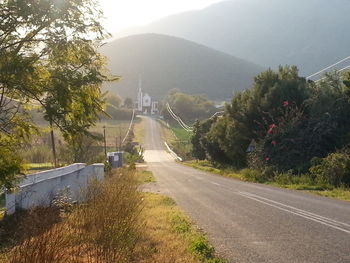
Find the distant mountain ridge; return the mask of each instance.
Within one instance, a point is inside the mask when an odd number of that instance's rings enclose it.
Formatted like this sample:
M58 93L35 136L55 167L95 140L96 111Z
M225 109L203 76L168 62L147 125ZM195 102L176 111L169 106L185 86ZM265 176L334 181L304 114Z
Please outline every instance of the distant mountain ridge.
M113 41L102 47L101 52L107 56L109 68L111 73L122 76L121 80L115 83L106 84L108 89L114 91L124 97L136 98L139 82L139 77L141 77L143 90L152 96L158 98L166 96L171 89L178 89L186 93L193 94L204 94L213 99L228 99L232 97L233 92L249 88L253 82L253 77L264 69L257 65L196 43L175 37L153 34L131 36Z
M311 74L341 59L350 55L350 35L348 31L350 20L349 12L350 8L350 0L344 0L236 0L220 2L202 10L182 13L164 18L147 26L130 29L119 33L116 37L145 33L157 33L181 37L253 62L263 66L275 68L281 64L297 65L300 69L302 74L306 75Z

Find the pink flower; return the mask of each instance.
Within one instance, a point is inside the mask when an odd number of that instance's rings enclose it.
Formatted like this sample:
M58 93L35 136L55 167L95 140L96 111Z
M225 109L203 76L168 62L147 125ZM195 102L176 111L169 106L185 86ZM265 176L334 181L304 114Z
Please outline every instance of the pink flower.
M269 128L267 133L270 134L274 133L273 132L273 129L277 127L275 124L271 124L270 126L269 124Z
M266 157L265 160L265 161L269 161L270 159L270 157Z
M289 106L289 102L288 101L284 101L283 104L284 108L285 107Z
M275 146L277 145L277 142L274 140L270 143Z

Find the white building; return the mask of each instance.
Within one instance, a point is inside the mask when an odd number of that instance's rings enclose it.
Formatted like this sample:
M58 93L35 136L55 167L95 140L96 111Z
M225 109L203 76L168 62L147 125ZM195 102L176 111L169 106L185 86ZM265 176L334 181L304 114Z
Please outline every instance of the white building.
M139 84L139 88L137 97L136 108L139 113L145 114L149 114L153 115L158 113L159 112L158 107L158 101L153 100L149 94L145 93L143 93L142 88L142 82L140 78Z

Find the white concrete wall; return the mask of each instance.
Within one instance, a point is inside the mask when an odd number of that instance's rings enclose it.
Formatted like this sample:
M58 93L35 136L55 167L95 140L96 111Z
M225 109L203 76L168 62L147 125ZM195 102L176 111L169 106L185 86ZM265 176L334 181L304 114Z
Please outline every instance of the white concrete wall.
M82 163L77 163L69 166L41 172L29 175L20 182L18 191L14 193L6 193L6 206L8 214L13 214L17 208L24 209L29 209L36 206L48 206L59 193L66 189L70 189L68 191L71 201L77 201L81 195L82 190L86 188L91 180L97 179L98 180L103 180L104 176L104 164L95 164L88 166Z

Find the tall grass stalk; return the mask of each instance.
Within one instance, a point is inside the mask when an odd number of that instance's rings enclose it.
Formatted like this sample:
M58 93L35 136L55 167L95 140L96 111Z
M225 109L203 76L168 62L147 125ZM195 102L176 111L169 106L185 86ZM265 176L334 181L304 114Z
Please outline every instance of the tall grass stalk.
M99 263L117 263L129 262L141 232L142 222L139 215L142 207L141 193L137 191L138 183L134 175L134 171L124 169L116 171L102 183L94 181L84 193L85 202L76 206L72 212L64 212L54 207L46 209L45 213L40 209L31 211L23 218L16 229L20 230L16 233L18 243L8 254L7 263L35 263L39 262L48 263L74 262Z

